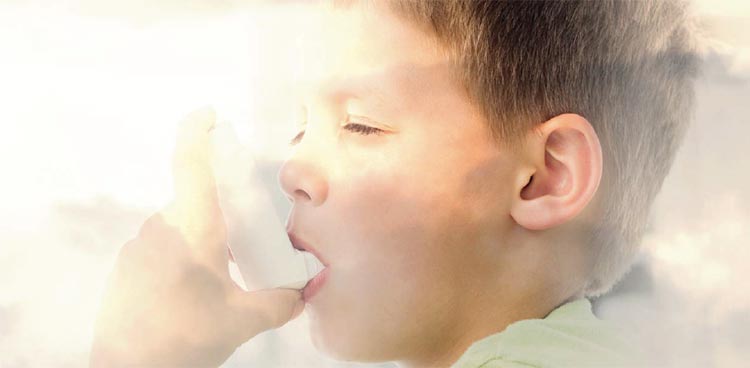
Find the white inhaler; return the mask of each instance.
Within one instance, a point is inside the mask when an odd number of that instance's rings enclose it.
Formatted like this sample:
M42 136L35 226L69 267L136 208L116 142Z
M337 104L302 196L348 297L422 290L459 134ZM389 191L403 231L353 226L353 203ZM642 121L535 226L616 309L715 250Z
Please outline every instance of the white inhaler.
M299 251L292 246L286 231L273 206L271 192L260 179L257 164L251 149L247 146L240 143L234 130L227 122L216 125L210 132L212 169L215 177L220 205L227 228L228 244L246 287L247 291L275 288L287 288L300 289L325 267L312 253Z

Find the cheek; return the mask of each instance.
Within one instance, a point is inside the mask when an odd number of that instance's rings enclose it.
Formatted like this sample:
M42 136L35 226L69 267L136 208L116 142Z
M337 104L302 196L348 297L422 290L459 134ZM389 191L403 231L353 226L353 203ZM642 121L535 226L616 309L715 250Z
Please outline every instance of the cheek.
M375 279L383 281L392 280L401 284L401 289L421 286L427 281L434 282L434 272L445 271L463 249L456 244L471 243L484 219L494 215L487 204L496 202L487 197L489 183L497 182L499 172L490 172L490 168L501 166L496 162L443 152L442 157L430 156L427 152L440 152L437 147L428 146L420 151L392 153L388 157L399 157L399 160L381 160L358 163L347 167L341 181L335 182L330 199L340 217L340 231L346 231L348 242L345 258L362 267L365 262L379 268L371 271L383 274Z
M352 268L353 277L363 277L358 281L359 287L368 290L370 296L377 294L391 294L415 287L420 281L418 275L429 271L431 254L430 248L435 243L430 238L436 230L442 228L441 219L435 215L441 212L439 197L420 189L421 185L400 172L372 169L352 178L336 205L347 235L348 243L341 256ZM399 282L398 288L392 283Z
M341 180L332 181L328 206L334 226L329 228L338 237L334 240L338 274L332 273L331 289L319 299L313 311L313 336L319 348L339 357L367 360L368 354L379 354L378 360L411 341L419 340L441 326L450 326L450 310L454 310L464 288L466 264L473 259L471 247L481 232L481 222L475 219L477 214L488 215L482 207L488 200L475 192L482 189L476 181L483 176L481 165L471 165L452 157L424 159L417 155L404 157L398 162L361 163L346 168Z
M372 167L350 176L345 187L339 186L330 199L341 219L336 230L342 238L337 250L341 272L336 280L343 301L351 318L365 324L366 329L385 331L403 330L417 317L430 310L424 306L439 304L442 295L452 295L458 281L452 274L457 257L459 239L467 241L470 234L460 220L463 211L449 195L447 182L437 183L430 178L421 177L412 172L395 169L386 170ZM351 328L351 322L338 319L343 329ZM378 334L371 330L367 334Z
M362 240L362 247L357 251L367 255L383 258L383 261L398 261L402 258L409 258L427 249L427 241L434 242L433 236L448 229L450 218L458 215L460 203L453 198L450 188L451 184L448 180L437 180L423 171L408 170L409 164L405 161L402 167L370 167L350 177L337 204L344 221L352 234Z

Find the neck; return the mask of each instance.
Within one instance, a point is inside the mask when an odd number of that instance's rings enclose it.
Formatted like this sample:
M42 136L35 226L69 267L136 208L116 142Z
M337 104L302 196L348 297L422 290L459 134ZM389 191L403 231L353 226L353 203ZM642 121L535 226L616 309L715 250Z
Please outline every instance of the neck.
M565 254L550 251L549 247L543 244L553 244L548 241L544 243L501 249L513 262L505 262L501 265L490 262L485 265L481 260L475 260L473 269L476 274L467 276L462 285L473 285L470 289L463 289L460 306L461 311L451 318L450 328L441 328L429 342L420 347L421 354L415 354L406 359L397 362L399 366L405 368L438 367L448 367L455 363L473 343L489 336L504 331L511 323L528 319L542 319L559 306L583 295L583 274L579 271L585 268L583 262L584 257L573 257L569 253L581 250L575 247L561 247ZM561 245L558 241L555 245Z
M503 307L503 302L495 299L480 307L471 309L475 312L463 320L463 324L456 324L462 328L449 337L445 336L438 350L436 344L426 348L425 352L431 352L420 359L410 359L398 361L398 366L402 368L449 367L459 359L473 343L491 335L501 332L514 322L527 319L543 319L553 310L571 299L566 297L564 300L547 298L537 295L537 297L508 306Z
M578 282L562 281L554 266L548 275L522 278L517 275L524 275L523 269L545 269L538 265L523 265L517 262L515 266L522 268L513 270L514 265L497 269L508 271L506 274L492 274L488 277L474 279L474 289L465 293L461 305L461 311L451 323L451 328L441 329L428 345L422 347L421 358L398 361L399 366L405 368L438 367L448 367L455 363L473 343L489 336L503 331L511 324L521 320L545 318L548 314L561 305L582 296L582 288ZM494 283L490 280L516 280L512 282ZM488 280L489 284L485 284L477 280Z

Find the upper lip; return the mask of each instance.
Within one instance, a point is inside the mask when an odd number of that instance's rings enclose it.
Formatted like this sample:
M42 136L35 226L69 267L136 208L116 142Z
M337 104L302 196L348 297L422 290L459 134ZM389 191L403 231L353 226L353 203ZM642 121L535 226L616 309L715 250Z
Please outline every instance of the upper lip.
M287 232L290 241L295 249L302 251L306 251L313 254L325 267L328 267L328 263L321 255L317 250L308 243L292 232Z

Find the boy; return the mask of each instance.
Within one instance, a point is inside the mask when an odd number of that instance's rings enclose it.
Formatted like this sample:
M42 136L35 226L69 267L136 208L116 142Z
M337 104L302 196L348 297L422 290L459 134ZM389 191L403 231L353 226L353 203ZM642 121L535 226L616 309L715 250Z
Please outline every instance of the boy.
M300 88L305 115L304 129L293 139L294 151L279 173L280 185L293 204L286 226L296 245L315 252L328 267L327 277L317 291L270 290L244 294L228 277L224 227L207 158L208 141L214 118L211 110L196 111L182 126L175 161L175 204L147 221L137 238L123 247L99 316L91 361L93 366L215 366L221 364L235 348L259 332L280 326L306 309L310 316L312 340L318 349L337 359L367 362L394 361L404 366L521 367L628 365L635 361L613 330L593 316L587 297L605 293L629 267L644 227L647 211L668 170L688 120L697 65L683 5L676 2L586 2L406 1L338 2L322 26L323 33Z

